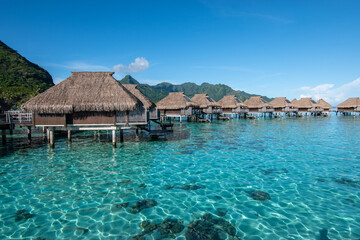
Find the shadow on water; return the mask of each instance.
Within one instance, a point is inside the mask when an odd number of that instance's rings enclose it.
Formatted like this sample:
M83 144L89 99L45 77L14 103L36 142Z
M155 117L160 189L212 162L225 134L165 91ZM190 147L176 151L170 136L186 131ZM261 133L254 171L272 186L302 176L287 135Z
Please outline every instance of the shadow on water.
M26 129L16 129L13 135L7 135L7 143L4 145L0 145L0 157L5 157L10 155L17 151L27 149L37 149L48 145L46 134L42 134L42 129L36 128L32 130L32 136L30 141L27 137ZM149 142L160 141L158 142L177 141L190 138L190 130L183 128L180 126L176 126L174 130L166 133L163 136L155 138L151 137L147 131L140 131L138 135L136 135L134 130L128 131L124 131L124 142ZM111 131L103 131L72 131L72 143L82 144L82 142L100 143L109 143L111 146L112 136ZM58 143L67 141L67 131L55 131L55 149L57 144ZM116 142L120 144L120 134L117 130Z

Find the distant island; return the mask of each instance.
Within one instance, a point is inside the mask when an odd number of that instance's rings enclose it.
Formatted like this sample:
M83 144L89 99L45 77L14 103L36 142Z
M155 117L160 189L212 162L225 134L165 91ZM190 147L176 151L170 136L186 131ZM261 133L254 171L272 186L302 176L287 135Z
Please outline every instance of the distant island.
M169 92L184 92L186 96L192 97L196 94L207 94L216 101L218 101L222 98L227 95L234 95L242 101L248 99L253 96L259 96L261 95L251 94L243 91L239 91L235 90L228 86L224 84L218 84L202 83L200 86L194 83L188 82L178 85L173 84L165 82L153 86L146 84L142 84L129 75L126 75L119 83L126 84L137 84L139 90L153 102L157 102L167 96ZM271 101L272 99L265 96L261 96L267 101Z

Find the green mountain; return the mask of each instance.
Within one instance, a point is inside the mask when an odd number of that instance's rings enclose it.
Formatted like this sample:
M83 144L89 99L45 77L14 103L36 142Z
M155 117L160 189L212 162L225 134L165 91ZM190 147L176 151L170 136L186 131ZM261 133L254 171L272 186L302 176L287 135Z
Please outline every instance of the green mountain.
M51 75L45 70L39 66L29 61L2 42L0 40L0 98L6 105L13 106L19 106L32 97L44 91L54 85Z
M136 84L138 85L138 89L153 102L157 102L168 95L168 91L166 91L162 89L157 89L147 84L140 84L139 82L129 75L126 75L120 82L123 84Z
M228 86L224 84L215 84L203 83L200 85L194 84L196 83L187 82L180 85L176 85L169 83L165 82L152 86L145 84L141 84L136 80L129 75L126 75L120 82L124 84L138 84L138 89L147 97L154 102L158 101L165 97L170 92L184 92L187 96L192 97L196 94L205 93L207 94L216 101L219 101L223 96L228 95L233 95L237 96L240 100L244 101L252 96L260 96L255 94L250 94L243 91L239 91L235 90ZM261 96L267 101L273 100L265 96Z

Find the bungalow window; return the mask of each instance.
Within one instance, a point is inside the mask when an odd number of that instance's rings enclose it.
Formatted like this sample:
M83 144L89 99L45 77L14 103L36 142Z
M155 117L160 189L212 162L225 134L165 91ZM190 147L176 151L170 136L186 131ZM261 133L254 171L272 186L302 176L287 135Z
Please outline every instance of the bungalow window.
M241 103L241 101L240 100L236 98L235 101L239 103Z

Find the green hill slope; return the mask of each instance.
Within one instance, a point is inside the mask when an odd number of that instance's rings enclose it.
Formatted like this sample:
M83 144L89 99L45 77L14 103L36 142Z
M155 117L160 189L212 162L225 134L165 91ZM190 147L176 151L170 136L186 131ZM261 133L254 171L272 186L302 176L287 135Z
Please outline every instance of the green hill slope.
M228 95L233 95L237 96L240 100L244 101L252 96L260 96L255 94L250 94L243 91L239 91L235 90L228 86L224 84L215 84L203 83L200 85L193 83L188 82L180 85L175 85L166 82L162 83L152 86L145 84L141 84L136 80L129 75L127 75L119 82L126 84L138 84L138 89L146 96L151 100L155 102L159 101L166 96L170 92L183 92L190 97L192 97L196 94L205 93L207 94L216 101L219 101L223 96ZM271 101L271 99L265 96L261 96L267 101Z
M6 104L12 106L19 106L30 98L44 91L54 85L51 75L45 70L36 64L32 63L2 42L0 40L0 99L3 99Z

